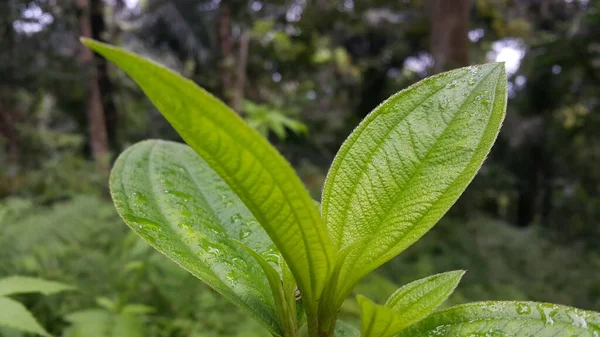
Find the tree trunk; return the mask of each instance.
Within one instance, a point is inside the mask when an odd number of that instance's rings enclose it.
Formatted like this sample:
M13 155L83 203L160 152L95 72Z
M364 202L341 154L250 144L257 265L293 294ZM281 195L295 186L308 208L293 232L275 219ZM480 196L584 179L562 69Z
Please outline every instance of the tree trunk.
M429 0L430 28L430 48L434 61L433 72L437 73L454 68L469 65L469 51L468 28L471 5L471 0Z
M106 129L109 147L112 151L120 152L117 136L118 114L113 98L113 86L109 76L108 63L106 59L96 54L94 60L96 67L98 83L105 117ZM91 7L90 18L92 33L92 37L96 40L107 42L107 37L103 35L107 32L104 16L104 0L91 0Z
M109 152L105 118L97 71L93 66L94 62L94 55L90 49L85 47L81 49L78 59L81 70L86 70L87 110L89 139L91 151L95 161L98 170L103 173L108 173L109 169ZM91 11L90 0L77 0L79 16L80 36L89 38L93 37L91 19Z
M220 2L217 14L217 33L218 49L220 53L219 67L220 71L220 84L222 97L231 107L232 101L233 77L232 70L234 59L232 52L233 47L232 34L231 9L230 0L224 0Z
M246 75L247 61L249 49L250 34L246 31L241 34L239 45L239 50L237 64L237 78L235 87L235 91L233 92L231 105L232 109L238 113L241 113L242 109L242 106L245 95Z

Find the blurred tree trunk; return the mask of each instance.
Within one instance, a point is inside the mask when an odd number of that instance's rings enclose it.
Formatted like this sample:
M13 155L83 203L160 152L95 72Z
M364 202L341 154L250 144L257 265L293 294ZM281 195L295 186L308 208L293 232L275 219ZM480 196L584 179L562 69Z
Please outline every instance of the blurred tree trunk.
M89 139L91 151L97 166L98 170L104 173L108 173L109 167L109 151L105 117L97 70L94 66L94 56L92 52L89 48L82 47L78 58L79 64L82 70L86 69L87 110ZM81 36L91 38L93 34L91 20L91 11L90 0L77 0L78 12L78 17Z
M248 31L244 31L240 37L238 54L237 67L237 76L235 88L234 92L232 94L232 99L231 106L234 111L241 113L243 101L245 96L246 74L247 62L249 49L250 35Z
M468 28L470 16L471 0L429 0L428 6L430 19L430 48L434 61L433 72L438 73L449 69L469 65L469 51Z
M237 41L232 32L232 18L234 11L231 0L221 0L217 14L217 34L218 48L220 55L220 61L219 65L221 94L227 104L237 113L241 113L242 105L245 96L246 74L247 62L250 39L250 35L248 31L242 31ZM237 46L237 50L233 47Z
M17 133L17 126L23 117L21 113L12 107L14 106L11 98L14 97L14 90L12 90L9 83L4 84L0 83L0 140L5 144L6 150L6 165L11 166L17 163L19 156L19 147ZM3 60L9 63L1 65L6 69L8 79L13 78L13 65L10 63L16 58L15 49L15 37L13 27L14 6L12 1L8 1L0 4L0 10L7 15L0 23L0 39L7 48L3 51L8 55Z
M233 47L232 34L231 9L230 0L224 0L220 2L217 13L217 34L218 48L220 55L219 65L220 75L220 81L221 93L226 102L231 106L231 90L233 87L233 77L232 70L234 59L232 52Z
M99 55L95 55L94 61L96 66L98 84L105 116L106 130L109 146L114 152L119 152L119 145L117 137L118 113L113 98L113 86L110 80L107 60ZM105 10L105 5L104 0L91 0L90 22L91 22L92 37L96 40L108 42L107 29L104 16Z

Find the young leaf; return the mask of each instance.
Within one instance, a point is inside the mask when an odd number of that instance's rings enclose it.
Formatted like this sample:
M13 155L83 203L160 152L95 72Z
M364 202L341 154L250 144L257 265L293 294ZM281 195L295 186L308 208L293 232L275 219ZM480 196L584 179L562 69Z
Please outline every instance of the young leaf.
M7 297L0 297L0 325L25 332L32 333L44 336L51 336L39 323L27 309L27 308L20 303Z
M329 277L333 262L333 251L327 231L308 193L290 165L266 140L253 130L233 111L220 101L190 81L163 67L124 50L90 40L82 40L86 45L116 64L131 76L181 136L235 192L264 228L278 248L295 276L305 301L315 308L317 299Z
M570 307L552 304L529 302L480 302L456 306L433 314L420 322L402 331L397 337L414 337L447 336L460 337L485 336L519 337L523 336L552 337L562 336L567 337L575 336L580 337L600 337L600 313L586 311Z
M59 282L49 281L43 279L23 276L12 276L0 279L0 296L25 293L33 293L38 292L45 295L49 295L64 291L76 289L72 286L68 285Z
M259 254L254 251L250 248L239 241L235 241L253 257L262 268L266 276L270 286L281 323L284 332L284 336L293 336L297 333L297 328L295 310L295 302L290 302L286 295L283 285L282 276ZM293 299L293 293L292 295L292 301ZM294 306L290 306L291 303Z
M440 305L450 296L457 286L465 272L460 270L433 275L407 284L400 288L390 296L384 305L395 311L402 313L404 319L413 321L409 324L426 316Z
M189 147L180 143L153 140L141 142L129 148L120 155L115 164L110 179L111 194L118 212L129 226L158 250L249 313L275 334L281 334L281 329L269 285L260 266L232 239L237 239L269 259L277 257L274 245L255 219L230 187Z
M429 315L434 310L447 299L450 294L454 291L465 271L453 271L432 276L412 282L402 287L392 294L384 306L378 305L367 298L363 296L359 295L357 299L361 309L362 332L361 336L366 337L389 336L393 336L405 328Z
M460 69L430 77L392 96L367 116L341 147L327 176L322 199L322 215L333 239L334 247L344 257L340 270L336 303L341 303L359 279L401 252L423 235L437 222L457 199L475 175L489 151L497 135L503 119L506 105L506 76L503 64L496 63Z
M369 299L362 295L358 295L357 299L361 312L361 337L389 337L400 331L403 326L402 317L400 313L395 312L389 308L375 303Z

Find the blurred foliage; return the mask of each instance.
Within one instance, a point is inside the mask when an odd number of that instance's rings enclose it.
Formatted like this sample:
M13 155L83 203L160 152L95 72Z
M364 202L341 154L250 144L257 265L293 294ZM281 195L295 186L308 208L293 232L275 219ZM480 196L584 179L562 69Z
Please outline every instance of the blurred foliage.
M284 111L267 105L254 103L250 101L246 100L243 104L244 117L249 125L267 138L270 132L272 132L281 140L285 140L288 135L288 130L298 134L305 134L307 130L306 126L302 123L289 117Z
M381 302L399 285L436 272L465 268L469 270L451 303L487 299L527 299L557 302L599 311L600 211L600 98L600 7L598 1L473 0L468 28L470 62L506 61L510 72L508 113L497 144L468 190L454 206L447 219L410 250L361 284L357 290ZM146 336L264 336L260 327L219 296L129 233L107 200L107 178L91 161L86 85L94 65L79 63L80 13L72 0L0 0L0 262L0 276L24 274L76 285L80 291L47 297L27 293L18 298L53 335L91 335L90 329L110 337L118 325ZM241 116L272 141L293 164L315 199L319 198L326 171L341 142L365 115L388 96L431 74L435 60L430 51L429 0L264 1L89 0L100 8L103 25L95 36L147 56L179 72L228 102L234 96L241 100ZM146 138L181 140L129 78L109 65L103 77L102 96L112 159L129 145ZM344 315L355 323L356 304L352 298L344 304ZM248 50L242 49L242 36L248 36ZM1 329L0 336L23 336Z
M128 231L120 222L110 203L94 197L78 196L69 201L58 203L50 207L35 205L24 199L6 199L0 207L0 259L5 262L0 267L0 275L19 273L56 280L76 285L80 291L62 294L58 297L26 296L22 299L46 328L55 335L64 330L65 336L210 336L265 336L260 326L201 282L158 253ZM433 273L457 269L468 269L467 275L447 305L487 299L523 299L547 301L593 309L600 307L600 258L597 252L587 252L581 247L565 247L546 239L541 227L519 229L485 217L480 217L466 223L450 219L445 220L408 251L384 266L361 282L354 291L382 302L400 285ZM342 307L342 315L348 321L358 325L358 307L352 295Z
M123 332L132 329L143 336L242 336L265 335L261 327L231 304L195 278L161 255L132 233L121 223L111 203L94 197L78 196L69 201L57 203L51 207L36 205L29 200L12 198L4 201L0 209L0 258L3 262L0 266L0 275L23 274L57 280L78 286L78 292L64 294L59 297L26 297L25 302L42 324L54 335L65 329L67 336L93 336L90 331L95 331L99 336L130 337L135 335ZM120 335L111 329L123 329Z

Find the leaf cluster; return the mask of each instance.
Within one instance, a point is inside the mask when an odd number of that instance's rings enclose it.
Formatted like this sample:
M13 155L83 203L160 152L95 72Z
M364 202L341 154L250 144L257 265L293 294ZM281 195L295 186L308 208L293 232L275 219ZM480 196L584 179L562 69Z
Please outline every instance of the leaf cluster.
M440 220L472 180L494 143L503 120L506 107L506 75L502 64L490 64L465 68L433 76L392 96L367 116L341 147L328 173L319 209L289 164L270 144L223 103L193 83L159 65L117 48L85 39L85 44L115 63L133 78L189 146L157 140L140 142L123 152L115 164L110 179L111 194L118 212L128 225L155 248L249 313L275 336L296 337L358 336L358 332L337 320L338 309L360 279L413 244ZM464 272L454 271L415 281L399 289L382 306L360 296L362 336L420 336L443 335L467 336L499 333L510 336L525 330L541 335L596 336L600 331L598 314L560 306L523 302L474 303L432 313L454 290Z

